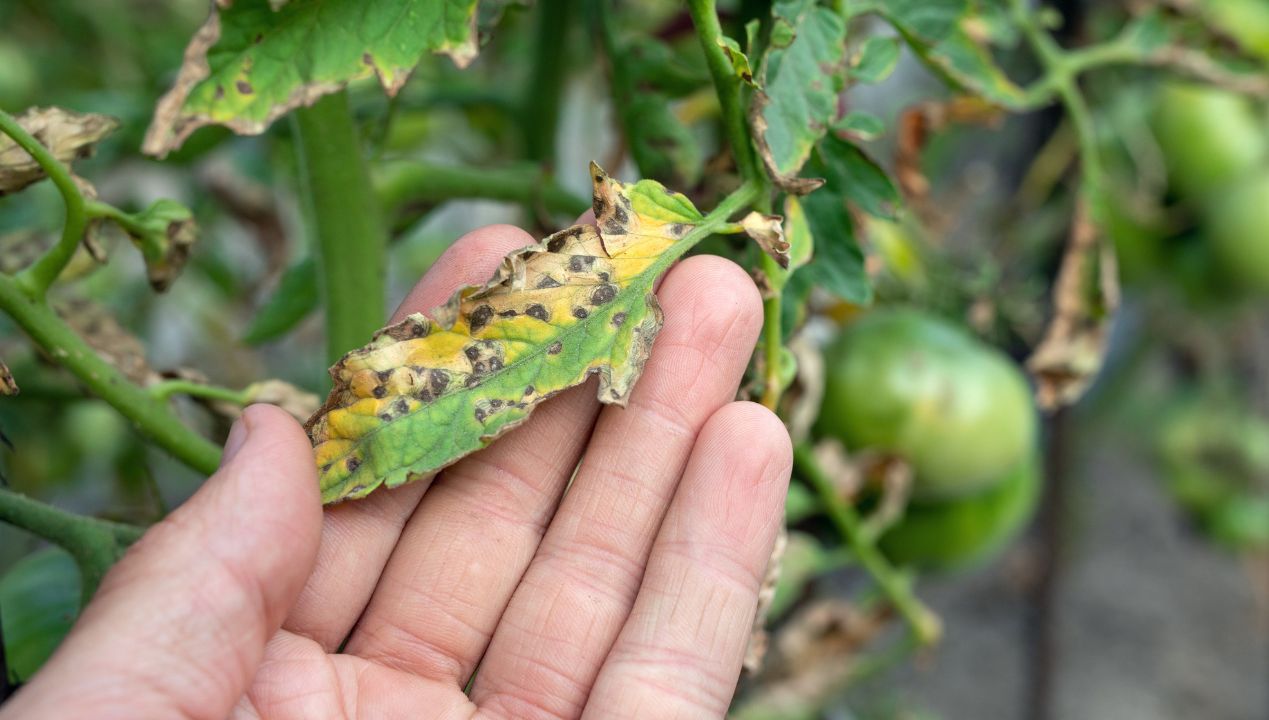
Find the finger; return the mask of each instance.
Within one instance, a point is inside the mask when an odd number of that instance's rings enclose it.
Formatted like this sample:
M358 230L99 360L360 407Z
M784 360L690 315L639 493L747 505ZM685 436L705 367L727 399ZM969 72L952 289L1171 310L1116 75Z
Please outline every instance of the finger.
M338 504L325 512L322 539L314 571L284 627L318 642L330 652L340 646L362 613L398 540L405 522L414 511L428 487L429 480L421 480L393 489L380 489L363 500ZM527 232L510 225L492 225L464 235L442 254L421 281L411 290L391 319L397 322L413 312L427 312L444 303L458 287L486 282L506 254L535 241Z
M110 573L59 651L8 707L14 717L55 718L224 717L246 688L262 656L266 641L276 632L307 577L315 557L320 534L321 507L311 446L302 428L285 411L262 405L248 408L231 433L224 464L189 501L147 532Z
M701 256L685 260L668 274L658 294L665 309L665 324L627 408L604 408L577 476L495 634L473 689L472 699L493 717L551 716L577 717L590 687L635 598L647 554L700 429L710 415L733 398L761 326L761 300L751 280L738 266L716 257Z
M593 382L544 402L525 423L489 447L442 472L409 521L363 616L347 645L346 652L460 688L472 674L517 584L532 558L585 445L599 407Z
M591 692L583 717L622 718L664 717L714 719L724 716L732 698L751 631L759 592L775 538L783 520L783 506L792 463L791 444L782 422L759 404L737 402L715 413L702 431L686 471L654 545L636 603Z

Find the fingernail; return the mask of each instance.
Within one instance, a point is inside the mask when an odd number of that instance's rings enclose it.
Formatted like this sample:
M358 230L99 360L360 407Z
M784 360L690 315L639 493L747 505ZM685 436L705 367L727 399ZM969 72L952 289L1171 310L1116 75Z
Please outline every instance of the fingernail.
M250 431L248 413L244 412L233 424L226 440L224 447L220 465L223 466L232 460L246 442Z

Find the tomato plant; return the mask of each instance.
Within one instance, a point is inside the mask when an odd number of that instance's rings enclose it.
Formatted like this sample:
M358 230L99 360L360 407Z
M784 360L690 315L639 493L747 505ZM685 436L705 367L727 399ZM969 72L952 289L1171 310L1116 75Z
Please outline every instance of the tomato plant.
M217 468L229 423L251 402L276 403L307 423L325 503L353 502L444 468L528 418L541 401L599 374L598 399L620 406L637 383L661 325L656 282L680 258L708 251L748 270L763 298L764 325L739 394L779 413L795 441L789 572L771 587L775 638L797 636L835 572L857 579L844 601L869 622L819 664L775 641L776 669L756 675L736 705L736 717L810 717L853 681L855 659L901 656L938 643L944 629L909 572L983 563L1024 531L1045 489L1045 435L1099 381L1112 398L1145 355L1168 357L1178 386L1253 385L1246 350L1221 341L1262 320L1256 303L1269 292L1268 10L1262 1L1068 3L1070 26L1054 10L1025 0L594 0L264 0L91 3L17 1L0 6L0 422L9 449L3 465L0 617L12 679L27 679L67 627L68 592L90 598L102 576L140 535ZM1165 488L1214 536L1232 546L1264 545L1255 475L1259 434L1222 419L1231 435L1213 438L1194 420L1160 429ZM382 328L387 309L460 233L494 221L520 224L539 241L507 257L499 273L435 309ZM1143 331L1101 381L1121 303L1117 249ZM785 706L781 667L842 666ZM1209 461L1210 445L1239 456L1236 470Z

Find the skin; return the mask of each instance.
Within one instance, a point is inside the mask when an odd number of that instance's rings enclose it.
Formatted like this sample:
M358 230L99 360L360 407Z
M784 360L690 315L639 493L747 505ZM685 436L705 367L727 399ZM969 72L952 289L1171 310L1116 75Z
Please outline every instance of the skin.
M311 447L298 423L272 406L251 406L229 435L223 466L189 501L151 529L112 571L56 655L0 712L0 720L78 717L111 718L721 718L735 689L766 563L779 527L791 464L790 442L781 421L759 405L732 401L761 327L761 299L742 268L714 256L685 259L669 272L658 291L666 323L627 408L599 407L591 382L544 403L524 425L433 478L321 510ZM462 237L410 293L395 317L437 306L457 287L486 279L504 254L533 240L518 228L493 225Z

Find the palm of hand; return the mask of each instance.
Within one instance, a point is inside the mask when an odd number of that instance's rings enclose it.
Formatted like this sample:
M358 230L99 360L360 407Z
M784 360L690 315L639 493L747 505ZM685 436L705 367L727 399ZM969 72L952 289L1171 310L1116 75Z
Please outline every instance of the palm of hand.
M731 698L751 626L760 581L779 524L790 462L789 440L777 418L757 405L730 402L760 330L761 309L756 290L740 268L716 258L688 259L672 270L659 291L667 321L628 408L599 408L590 383L543 404L526 424L438 476L319 513L310 449L296 423L267 407L249 411L237 451L200 495L145 537L108 579L64 648L6 710L50 717L90 711L96 716L413 718L722 717ZM458 284L482 281L503 254L531 240L521 231L501 225L461 238L411 294L397 315L437 306Z

